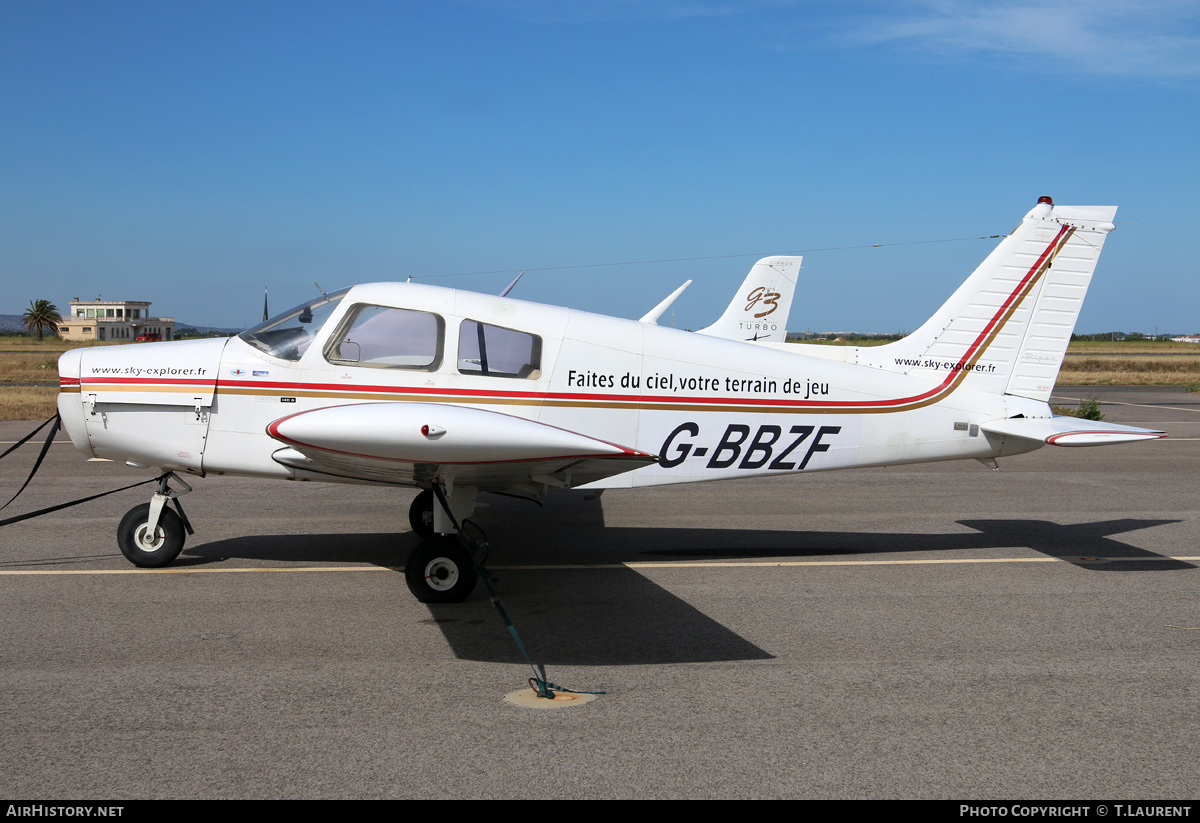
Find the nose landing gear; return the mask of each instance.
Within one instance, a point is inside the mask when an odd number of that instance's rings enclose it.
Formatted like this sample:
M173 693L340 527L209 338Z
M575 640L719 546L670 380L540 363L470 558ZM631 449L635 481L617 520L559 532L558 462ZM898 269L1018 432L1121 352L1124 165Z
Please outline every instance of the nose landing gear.
M159 491L154 494L150 503L141 504L131 509L123 518L118 528L118 545L123 555L134 565L145 568L155 568L167 565L175 559L183 548L186 536L193 531L178 501L178 497L191 491L191 487L174 473L168 473L159 479ZM173 490L167 484L171 478L183 487L184 491ZM164 506L168 500L173 500L178 513Z

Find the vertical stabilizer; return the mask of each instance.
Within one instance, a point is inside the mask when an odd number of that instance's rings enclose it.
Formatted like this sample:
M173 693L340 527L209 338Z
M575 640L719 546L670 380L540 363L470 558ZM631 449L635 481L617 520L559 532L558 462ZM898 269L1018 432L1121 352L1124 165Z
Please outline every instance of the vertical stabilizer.
M774 256L761 259L753 266L724 313L714 324L696 333L727 339L753 342L762 341L782 343L786 341L786 326L802 260L800 256Z
M963 386L1046 401L1050 396L1107 233L1112 232L1116 206L1056 206L1045 196L1038 203L938 311L918 331L895 343L872 349L859 349L859 362L890 370L941 380L950 372L964 372Z

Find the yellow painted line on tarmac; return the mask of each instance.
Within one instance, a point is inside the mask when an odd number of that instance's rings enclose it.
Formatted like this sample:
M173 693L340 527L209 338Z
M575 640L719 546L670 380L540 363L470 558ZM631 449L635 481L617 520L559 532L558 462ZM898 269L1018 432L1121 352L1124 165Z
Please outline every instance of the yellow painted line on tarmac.
M315 572L403 571L403 567L386 567L369 565L344 567L281 567L183 568L146 569L140 568L105 570L0 570L0 576L29 575L101 575L176 574L239 573Z
M855 560L799 561L704 561L638 562L607 564L576 564L500 565L487 567L496 571L551 570L639 569L662 568L768 568L791 567L935 565L952 565L1002 563L1154 562L1167 560L1190 562L1200 561L1200 556L1155 556L1109 557L1072 556L1063 558L1047 557L1025 557L962 559ZM89 570L0 570L0 576L35 575L111 575L241 573L286 573L403 571L403 567L360 565L354 566L191 568Z

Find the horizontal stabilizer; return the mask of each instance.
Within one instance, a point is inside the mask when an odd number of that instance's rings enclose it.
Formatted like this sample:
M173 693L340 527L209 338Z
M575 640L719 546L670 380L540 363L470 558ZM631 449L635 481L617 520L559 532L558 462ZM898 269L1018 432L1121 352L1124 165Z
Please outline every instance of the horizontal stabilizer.
M993 421L979 426L986 433L1021 438L1051 445L1074 447L1106 445L1166 438L1166 432L1083 419L1069 416L1056 416L1051 418L1015 418Z

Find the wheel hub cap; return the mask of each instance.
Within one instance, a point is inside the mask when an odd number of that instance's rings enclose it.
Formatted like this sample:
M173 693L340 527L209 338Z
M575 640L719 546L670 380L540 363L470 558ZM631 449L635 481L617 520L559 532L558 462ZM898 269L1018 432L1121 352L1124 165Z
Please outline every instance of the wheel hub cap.
M147 524L143 524L135 531L135 540L139 548L147 552L154 552L160 550L163 546L165 542L165 535L161 528L156 530L152 536L149 532Z
M453 588L459 578L459 572L457 564L445 557L440 557L432 560L426 565L424 577L428 586L437 591L447 591Z

